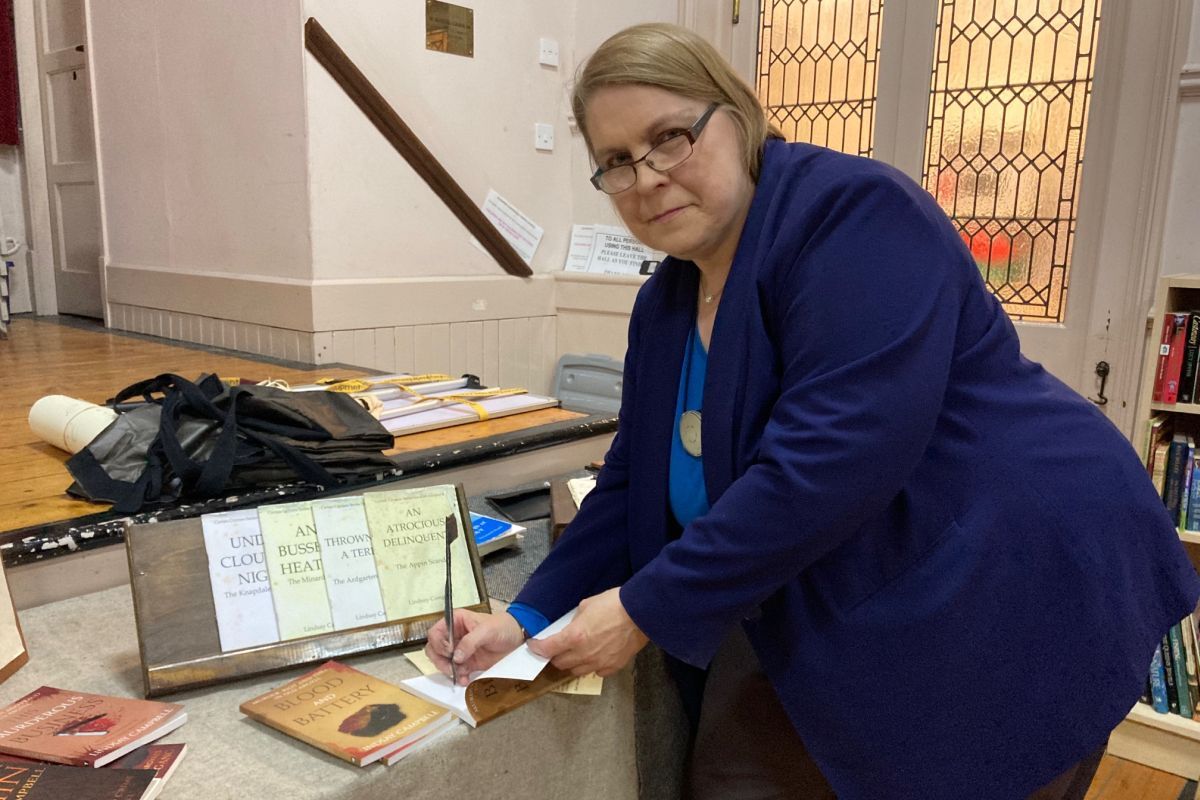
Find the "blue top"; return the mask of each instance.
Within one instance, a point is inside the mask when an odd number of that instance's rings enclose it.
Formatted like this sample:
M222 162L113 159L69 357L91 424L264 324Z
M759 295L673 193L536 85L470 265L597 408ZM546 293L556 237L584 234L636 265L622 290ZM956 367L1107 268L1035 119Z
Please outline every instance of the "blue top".
M684 449L679 431L680 421L684 412L690 410L701 410L708 355L699 334L694 327L687 343L684 359L685 365L679 380L679 387L675 413L676 422L672 443L669 482L669 492L671 509L680 526L684 527L694 519L707 513L710 509L704 482L702 456L693 456Z
M1196 607L1200 581L1154 486L1126 437L1093 405L1022 355L1016 329L983 281L955 226L922 187L885 164L808 145L767 141L760 176L723 292L710 345L704 401L703 473L711 509L676 533L668 495L675 408L686 342L694 326L699 273L694 264L668 257L641 288L631 316L618 431L594 487L574 521L516 598L554 619L586 598L618 586L624 609L645 635L677 662L704 667L735 626L741 626L811 755L841 800L1007 800L1028 795L1101 745L1144 690L1149 663L1163 633Z

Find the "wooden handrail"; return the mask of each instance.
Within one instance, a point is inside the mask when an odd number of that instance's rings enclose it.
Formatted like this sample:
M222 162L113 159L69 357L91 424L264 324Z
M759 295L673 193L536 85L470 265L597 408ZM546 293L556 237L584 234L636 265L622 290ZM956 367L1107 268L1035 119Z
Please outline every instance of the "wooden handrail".
M308 18L305 27L305 46L394 148L412 167L507 273L520 277L532 276L532 271L511 245L471 200L459 185L326 31L314 18Z

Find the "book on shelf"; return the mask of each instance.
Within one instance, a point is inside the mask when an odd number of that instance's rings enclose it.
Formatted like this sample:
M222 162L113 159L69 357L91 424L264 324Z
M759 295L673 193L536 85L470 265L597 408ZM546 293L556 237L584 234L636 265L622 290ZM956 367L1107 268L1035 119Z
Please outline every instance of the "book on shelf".
M139 800L153 800L161 793L163 788L187 753L187 744L150 744L139 748L108 765L105 770L150 770L154 772L153 779Z
M441 730L451 715L443 708L392 684L335 661L330 661L298 678L241 704L240 709L247 716L334 756L359 766L368 765Z
M1192 719L1200 719L1200 682L1198 682L1196 642L1194 636L1195 632L1193 619L1191 614L1181 622L1182 646L1185 663L1186 680L1192 704Z
M536 655L523 644L490 668L473 675L466 687L455 684L443 674L426 675L402 681L406 688L418 695L449 710L474 728L543 695L572 678L570 673L554 667L546 658ZM534 638L546 638L565 628L577 611L572 610L539 633Z
M1180 432L1171 437L1166 456L1166 470L1162 496L1168 512L1178 525L1179 514L1181 505L1183 486L1188 447L1188 437Z
M1198 359L1200 355L1200 311L1191 311L1188 315L1178 398L1178 403L1192 403L1195 399L1194 393L1196 382Z
M98 770L82 767L24 761L9 761L0 757L0 797L29 800L149 800L154 795L148 795L155 776L154 770L146 769L118 770Z
M1169 336L1166 353L1166 358L1162 373L1161 402L1174 405L1177 401L1186 339L1186 327L1190 315L1186 313L1168 313L1165 317L1164 328L1169 327L1169 331L1164 330L1164 337Z
M1166 714L1170 711L1166 687L1165 670L1160 647L1156 647L1152 659L1149 678L1151 693L1151 706L1159 713Z
M0 710L0 753L69 765L96 767L103 766L177 728L186 721L186 710L178 704L78 692L42 686Z
M1180 715L1189 718L1193 717L1193 701L1189 688L1185 656L1184 654L1181 624L1177 622L1168 630L1168 637L1178 699Z

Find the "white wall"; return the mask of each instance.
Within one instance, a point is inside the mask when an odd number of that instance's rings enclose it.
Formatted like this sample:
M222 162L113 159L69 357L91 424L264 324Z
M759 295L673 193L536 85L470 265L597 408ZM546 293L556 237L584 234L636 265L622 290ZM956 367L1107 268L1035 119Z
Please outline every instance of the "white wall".
M172 272L307 279L311 276L307 184L307 159L300 35L300 0L173 2L157 0L104 0L92 3L90 17L101 192L106 215L106 260L117 267L144 267Z
M538 37L551 37L570 52L572 4L546 0L515 3L492 0L474 1L474 57L462 57L425 49L424 3L360 0L352 4L330 0L305 0L305 15L315 17L353 60L473 201L481 205L492 188L546 230L531 266L540 273L561 267L572 211L561 195L570 177L570 150L562 88L565 65L556 70L537 64ZM470 243L466 229L364 117L312 57L305 58L310 144L314 275L317 279L504 274L492 258ZM554 124L557 147L550 153L534 151L534 123Z

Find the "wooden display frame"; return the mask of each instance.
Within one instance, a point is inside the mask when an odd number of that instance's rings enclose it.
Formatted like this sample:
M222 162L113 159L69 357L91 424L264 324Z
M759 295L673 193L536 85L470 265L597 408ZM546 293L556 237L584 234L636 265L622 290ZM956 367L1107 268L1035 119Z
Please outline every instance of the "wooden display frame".
M156 697L345 656L425 643L427 630L443 615L439 612L227 652L221 650L201 519L197 518L128 526L125 535L133 602L146 697ZM480 561L473 536L467 535L466 540L480 603L460 607L486 612L491 611ZM462 484L454 484L460 531L471 531L470 517ZM345 495L398 489L395 485L344 493Z

